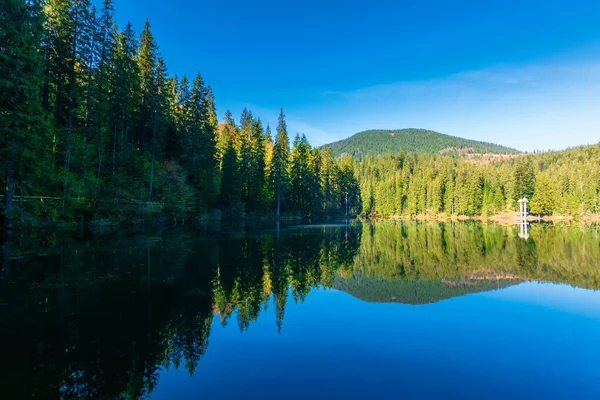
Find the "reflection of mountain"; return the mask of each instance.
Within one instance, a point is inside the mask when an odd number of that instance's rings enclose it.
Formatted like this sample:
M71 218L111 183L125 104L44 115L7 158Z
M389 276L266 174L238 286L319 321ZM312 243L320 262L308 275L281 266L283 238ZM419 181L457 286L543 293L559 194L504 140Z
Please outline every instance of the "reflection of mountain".
M474 223L452 224L383 221L372 224L353 223L345 225L285 229L280 231L227 231L216 235L213 231L171 232L150 236L62 237L53 233L36 238L26 233L2 245L0 280L0 398L135 398L151 394L162 366L182 367L193 374L208 345L212 324L218 317L222 324L245 331L270 307L274 307L273 329L282 330L287 301L302 302L316 286L334 287L366 301L424 304L466 294L506 287L524 280L560 282L582 287L600 289L600 242L595 230L566 226L532 226L530 240L519 239L515 229Z
M500 289L520 283L522 281L515 279L507 279L491 280L487 279L465 280L392 280L356 275L347 279L341 276L335 278L332 288L343 291L359 299L369 302L392 302L416 305L432 303L468 294Z

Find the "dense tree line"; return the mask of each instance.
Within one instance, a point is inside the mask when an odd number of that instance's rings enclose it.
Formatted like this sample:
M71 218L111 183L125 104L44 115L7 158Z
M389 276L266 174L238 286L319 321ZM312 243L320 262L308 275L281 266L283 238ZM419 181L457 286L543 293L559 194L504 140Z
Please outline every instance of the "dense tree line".
M31 225L44 221L49 223L104 219L117 221L136 214L182 215L191 213L202 214L221 208L225 215L236 215L245 211L260 214L275 212L307 216L358 209L357 190L351 163L335 160L330 152L311 148L304 136L297 137L291 150L282 110L274 143L269 128L248 110L244 110L238 125L228 111L218 123L214 94L199 73L192 80L169 73L147 20L140 35L136 35L131 24L119 29L113 19L113 0L104 0L98 11L89 0L4 0L0 17L0 71L0 157L3 215L6 225Z
M415 216L419 215L474 216L488 216L507 211L518 210L517 200L527 196L531 213L542 215L560 214L579 218L587 216L595 218L599 211L600 201L600 144L561 151L519 155L497 162L480 162L453 158L442 155L405 153L367 157L355 167L362 195L362 210L369 215L392 215Z
M348 138L329 144L335 155L348 154L358 159L373 155L395 153L403 151L425 153L442 153L455 156L474 153L481 154L518 154L517 150L499 145L456 137L428 130L411 128L396 130L369 130L358 133Z

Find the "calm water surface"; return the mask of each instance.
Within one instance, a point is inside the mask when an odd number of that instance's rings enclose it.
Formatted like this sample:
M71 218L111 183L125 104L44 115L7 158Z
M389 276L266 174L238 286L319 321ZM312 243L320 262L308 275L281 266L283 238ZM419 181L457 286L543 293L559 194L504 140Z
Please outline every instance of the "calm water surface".
M529 398L600 399L600 266L600 235L596 227L532 225L527 240L519 236L519 228L472 223L452 224L383 221L371 224L354 222L336 224L286 227L280 230L213 226L174 229L145 235L103 233L80 235L15 235L2 245L0 308L0 398L104 399L121 398L183 399L364 398Z

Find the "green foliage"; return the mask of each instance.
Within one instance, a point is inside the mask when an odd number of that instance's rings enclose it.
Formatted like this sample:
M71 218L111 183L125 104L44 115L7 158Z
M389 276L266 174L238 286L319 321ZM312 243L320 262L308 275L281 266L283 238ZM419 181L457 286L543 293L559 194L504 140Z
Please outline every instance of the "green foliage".
M27 192L39 195L44 181L48 176L46 169L51 161L46 121L41 108L40 90L43 80L43 65L38 49L38 45L42 32L40 2L34 1L10 0L4 2L0 14L0 41L2 49L0 53L0 167L3 172L0 179L0 186L7 189L5 194L4 223L11 228L13 224L13 195Z
M233 215L240 211L241 199L241 191L242 179L241 179L237 153L234 147L230 146L226 151L223 158L222 173L220 196L220 202L222 207L228 215Z
M532 198L535 188L535 175L530 157L522 157L517 160L513 168L512 175L512 184L513 192L512 190L513 199Z
M276 197L277 207L277 216L279 216L281 211L282 203L284 197L289 183L289 166L290 158L289 141L287 133L287 127L283 110L282 108L280 111L279 119L273 152L271 167L271 181L273 188L274 196Z
M368 215L398 215L411 216L422 215L473 216L484 215L488 216L505 211L518 209L517 200L526 197L530 200L531 213L540 215L564 214L576 217L595 213L600 196L600 168L597 162L600 157L600 144L561 151L522 155L502 161L483 163L431 154L401 153L392 155L369 156L355 165L362 195L362 211Z
M555 182L549 174L545 172L540 172L535 179L535 193L530 203L531 213L536 214L547 215L552 214L556 207L557 195L557 190Z
M517 150L494 144L459 138L427 130L410 128L398 130L370 130L358 133L346 139L329 144L335 155L348 154L356 158L361 159L367 156L388 153L396 153L404 151L413 152L433 153L446 152L456 155L466 153L517 154Z
M289 227L279 232L255 230L250 234L212 224L187 232L183 229L138 237L122 230L86 237L48 232L38 236L30 231L18 233L1 247L8 263L2 276L11 282L10 289L0 292L3 307L0 316L0 356L7 361L0 366L3 382L0 391L1 398L76 398L82 395L96 399L149 398L157 384L160 372L173 367L183 367L193 375L209 346L212 327L219 323L244 331L251 329L258 319L268 318L273 332L285 330L286 307L290 301L303 302L312 291L333 287L367 301L425 304L471 293L499 289L526 281L550 282L600 290L598 231L594 228L569 225L532 224L528 241L518 237L518 228L474 223L422 223L415 221L381 221L375 223ZM185 176L176 180L185 184Z
M92 223L96 220L126 221L135 219L141 213L181 216L185 214L201 215L220 207L231 217L245 210L256 216L269 215L307 217L353 215L488 215L515 208L516 199L530 197L532 211L541 214L567 214L578 217L597 212L600 196L599 149L595 146L559 152L517 156L515 150L491 144L471 141L424 130L368 131L318 149L312 148L304 135L298 134L291 150L285 115L281 108L274 141L269 127L263 129L262 121L245 108L238 127L229 110L219 124L214 94L198 72L191 84L186 76L170 75L147 20L138 38L130 24L119 30L113 21L113 1L104 0L98 13L89 0L6 0L0 15L0 72L0 186L3 197L1 212L6 225L65 224ZM503 154L498 163L471 156L473 152Z

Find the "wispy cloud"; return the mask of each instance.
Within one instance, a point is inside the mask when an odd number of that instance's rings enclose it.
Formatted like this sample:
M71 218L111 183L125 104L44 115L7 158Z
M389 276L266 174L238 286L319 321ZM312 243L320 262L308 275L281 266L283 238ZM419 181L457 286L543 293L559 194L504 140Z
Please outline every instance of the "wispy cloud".
M454 135L495 142L527 150L540 149L555 149L581 144L600 142L600 59L589 60L567 60L517 66L503 66L476 71L467 71L440 79L421 81L411 81L377 85L344 92L324 91L323 96L329 104L334 104L335 112L330 115L337 121L347 121L341 128L322 122L329 127L329 136L344 135L368 128L396 128L412 126L434 129ZM310 121L315 127L320 124Z
M566 57L556 60L518 65L506 65L480 70L472 70L437 79L380 84L346 91L308 89L310 100L285 109L291 139L298 132L306 134L312 144L316 146L342 139L362 130L412 127L432 129L448 134L506 145L524 150L565 148L571 146L600 142L600 58L592 59ZM245 105L275 130L279 108L254 104L236 104L232 110L236 115Z

